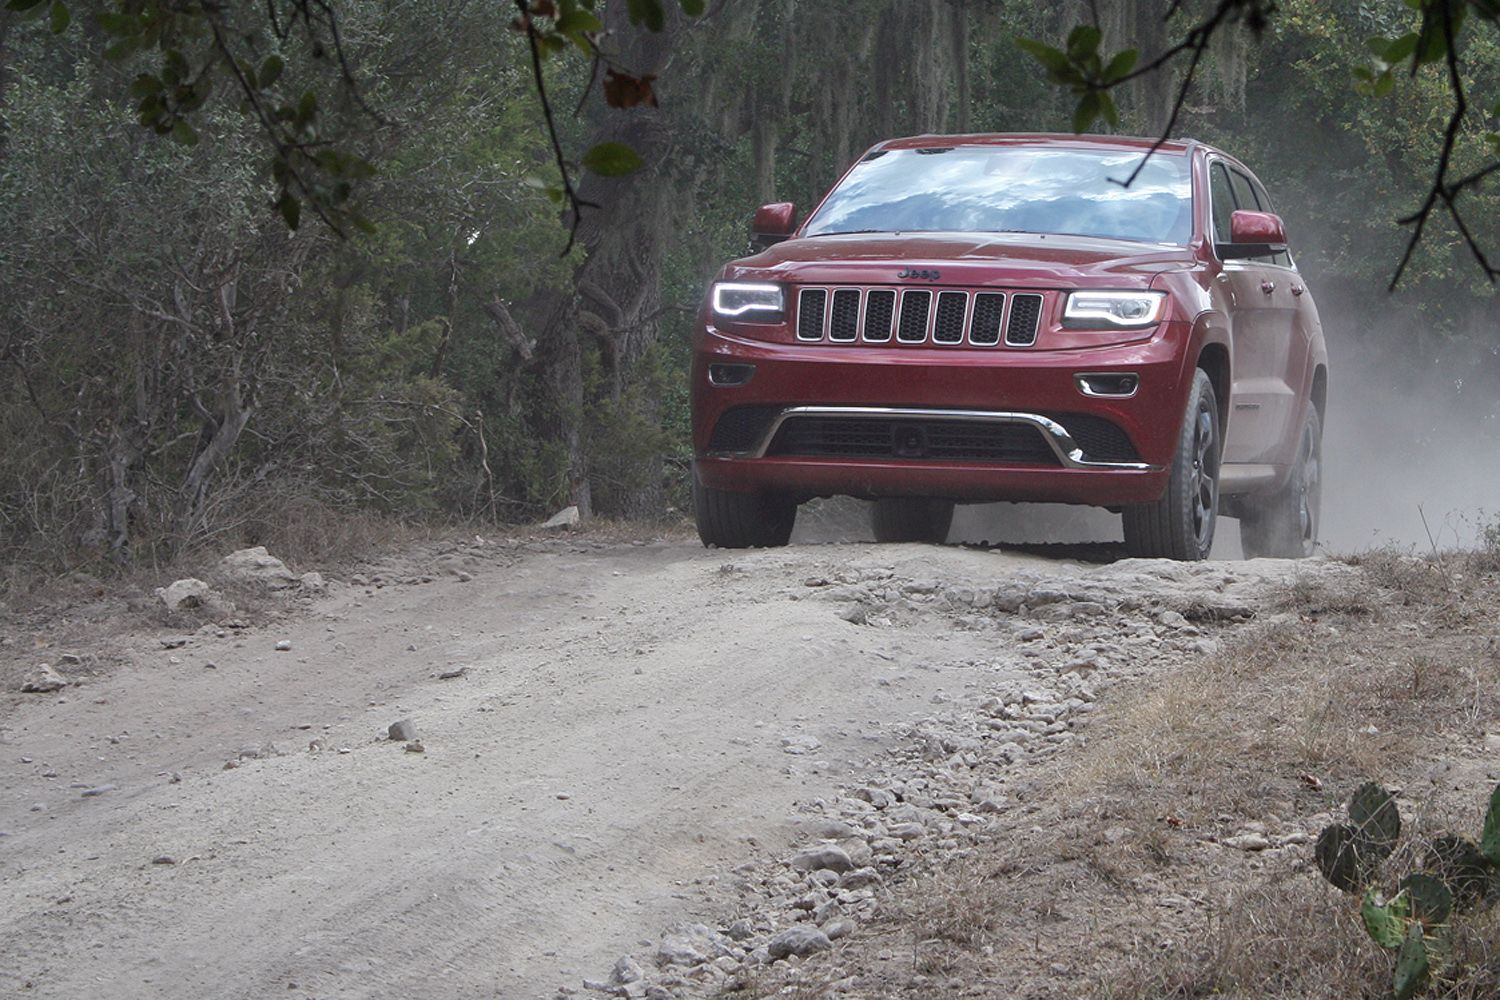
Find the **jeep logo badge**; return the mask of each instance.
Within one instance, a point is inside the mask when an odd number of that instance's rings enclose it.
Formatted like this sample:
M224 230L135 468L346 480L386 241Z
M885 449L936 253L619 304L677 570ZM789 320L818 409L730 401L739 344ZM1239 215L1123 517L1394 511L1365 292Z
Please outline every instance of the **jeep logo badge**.
M906 268L898 271L897 278L904 279L939 280L940 276L940 272L935 269L922 269Z

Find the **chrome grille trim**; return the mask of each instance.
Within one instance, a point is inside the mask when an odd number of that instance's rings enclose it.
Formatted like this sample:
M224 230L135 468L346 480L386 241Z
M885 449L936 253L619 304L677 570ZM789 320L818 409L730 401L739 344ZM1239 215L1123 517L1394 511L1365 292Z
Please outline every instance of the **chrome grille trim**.
M1008 347L1030 347L1036 343L1044 304L1043 296L1036 293L1016 293L1011 296L1010 306L1005 326L1005 342Z
M832 406L787 406L772 420L756 444L746 451L713 453L714 457L739 458L763 458L784 423L795 417L857 417L891 418L916 421L929 420L954 420L1026 424L1038 430L1065 469L1088 470L1160 471L1165 467L1141 462L1101 461L1089 460L1082 448L1062 424L1046 416L1025 412L892 407Z
M1036 346L1047 309L1046 293L982 289L896 288L885 286L823 285L802 287L797 290L797 311L794 322L795 340L800 343L863 344L896 344L908 346L999 348L1028 348Z
M937 296L932 321L932 339L934 343L946 345L960 345L964 342L969 313L969 293L965 291L940 291ZM951 316L956 303L957 312L956 320Z
M929 289L903 289L900 300L896 326L896 339L901 344L921 344L928 340L931 326L933 294ZM908 328L913 329L913 333L908 333ZM920 327L920 334L914 332Z
M830 298L829 317L826 333L829 341L839 343L850 343L858 340L863 296L859 288L838 288L833 290Z
M827 310L830 297L827 289L810 287L801 289L798 299L796 334L798 340L804 342L815 342L823 340L828 321Z
M968 337L971 345L985 347L994 347L1000 343L1007 297L1003 292L979 292L975 294L971 312ZM980 326L982 314L984 318L984 326ZM991 327L991 312L993 323Z
M864 341L870 343L887 343L891 340L896 312L897 290L882 288L871 288L864 292L864 310L861 321L861 336Z

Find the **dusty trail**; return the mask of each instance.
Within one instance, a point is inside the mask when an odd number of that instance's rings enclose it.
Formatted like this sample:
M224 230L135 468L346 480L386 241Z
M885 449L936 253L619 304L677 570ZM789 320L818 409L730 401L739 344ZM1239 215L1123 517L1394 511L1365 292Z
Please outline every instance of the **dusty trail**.
M467 558L473 581L339 590L298 621L162 649L159 631L124 636L132 661L110 676L50 697L9 696L0 725L0 863L7 905L0 909L0 994L42 997L550 997L558 984L598 975L676 920L723 915L717 876L748 860L786 854L795 804L830 795L894 740L893 729L964 689L1006 678L1011 633L919 615L866 627L804 585L810 576L989 582L1083 579L1183 591L1284 571L1212 569L1187 578L948 547L841 545L729 554L682 543L585 549L563 543L536 552ZM387 724L413 719L426 752L383 739ZM788 754L785 740L815 738L812 753Z

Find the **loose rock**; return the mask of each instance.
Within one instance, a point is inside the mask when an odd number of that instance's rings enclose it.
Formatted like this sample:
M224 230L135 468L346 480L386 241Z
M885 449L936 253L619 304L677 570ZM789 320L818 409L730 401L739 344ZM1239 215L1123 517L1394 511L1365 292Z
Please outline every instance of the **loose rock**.
M26 693L48 693L56 691L68 686L70 682L52 668L50 664L42 663L29 672L23 680L20 690Z
M205 606L212 599L212 591L208 584L196 578L185 578L176 581L164 588L155 589L155 593L169 611L174 611L184 608L193 608Z
M839 873L850 872L855 866L848 853L837 845L820 845L799 851L791 860L792 867L799 870L811 872L825 869Z
M541 527L552 530L565 530L574 528L580 523L581 517L579 509L576 505L564 508L547 520Z
M803 924L789 927L773 936L767 943L767 950L769 958L774 961L794 956L803 957L832 948L832 942L824 931L814 926Z
M408 742L417 740L417 733L414 723L407 718L391 723L388 728L388 739L395 741Z
M269 554L263 545L236 551L224 557L219 564L220 571L231 578L245 582L257 583L273 590L285 589L298 583L298 579L281 560Z

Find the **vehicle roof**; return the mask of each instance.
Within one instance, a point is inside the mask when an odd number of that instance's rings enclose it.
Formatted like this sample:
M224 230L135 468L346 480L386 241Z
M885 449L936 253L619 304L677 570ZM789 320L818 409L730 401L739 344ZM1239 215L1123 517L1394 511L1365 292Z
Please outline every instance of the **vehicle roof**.
M892 139L876 144L875 149L944 148L968 145L990 145L1049 146L1059 148L1100 147L1127 150L1148 150L1159 141L1155 138L1110 135L1058 133L972 133L968 134L927 134ZM1202 144L1192 139L1162 141L1158 151L1170 154L1182 154Z

